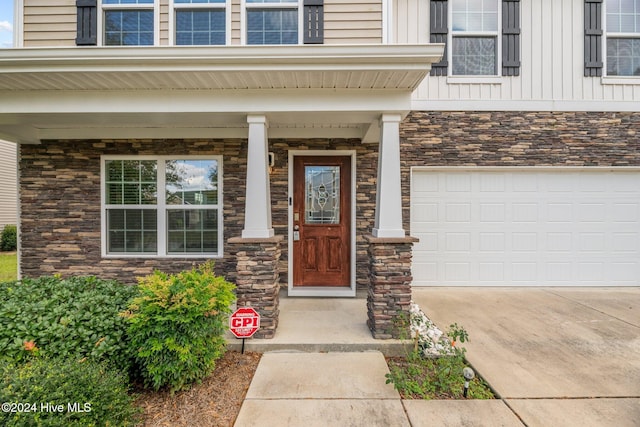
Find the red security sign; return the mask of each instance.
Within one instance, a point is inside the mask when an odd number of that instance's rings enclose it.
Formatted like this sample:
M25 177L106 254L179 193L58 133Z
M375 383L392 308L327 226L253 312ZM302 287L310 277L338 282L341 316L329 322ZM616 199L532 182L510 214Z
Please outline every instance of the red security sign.
M230 331L238 338L247 338L252 336L260 328L260 315L251 307L243 307L237 309L229 318Z

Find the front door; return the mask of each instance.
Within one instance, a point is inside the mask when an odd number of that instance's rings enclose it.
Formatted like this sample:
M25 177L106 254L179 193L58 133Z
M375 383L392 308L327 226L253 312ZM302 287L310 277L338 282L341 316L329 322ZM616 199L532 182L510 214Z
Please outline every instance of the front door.
M350 287L351 199L351 156L295 156L294 161L293 186L294 195L293 212L293 282L293 287L314 286Z

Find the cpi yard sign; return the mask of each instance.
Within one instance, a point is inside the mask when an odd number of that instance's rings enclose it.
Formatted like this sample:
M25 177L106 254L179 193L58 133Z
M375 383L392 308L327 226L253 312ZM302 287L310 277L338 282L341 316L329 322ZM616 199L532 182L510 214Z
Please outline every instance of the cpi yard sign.
M238 309L230 316L229 321L230 329L236 338L249 338L260 328L260 316L253 307L243 307Z

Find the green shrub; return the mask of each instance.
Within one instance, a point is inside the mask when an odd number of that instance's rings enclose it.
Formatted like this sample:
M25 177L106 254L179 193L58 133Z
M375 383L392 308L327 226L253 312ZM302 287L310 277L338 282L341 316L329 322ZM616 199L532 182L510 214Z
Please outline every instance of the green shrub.
M15 251L17 248L17 229L16 225L5 225L0 236L0 251Z
M84 358L109 361L122 370L127 370L131 362L131 353L126 336L127 321L119 315L137 291L135 287L127 286L114 281L101 280L94 277L82 277L63 279L54 276L35 279L26 278L21 281L0 283L0 355L15 361L25 360L37 350L42 356L72 358L77 360Z
M216 360L223 355L225 348L224 334L230 307L235 298L233 291L234 285L215 275L212 263L206 263L198 268L175 275L167 275L158 271L139 280L139 288L140 296L133 300L126 315L129 321L128 331L132 347L136 349L135 358L139 372L146 386L157 390L162 387L168 387L172 392L185 388L195 381L199 381L214 370Z
M138 411L133 405L134 398L128 394L128 382L126 376L110 368L105 364L92 361L79 362L60 359L38 358L24 364L4 363L0 368L1 377L0 400L3 404L3 410L0 414L0 424L4 426L23 426L27 425L50 426L125 426L135 425Z

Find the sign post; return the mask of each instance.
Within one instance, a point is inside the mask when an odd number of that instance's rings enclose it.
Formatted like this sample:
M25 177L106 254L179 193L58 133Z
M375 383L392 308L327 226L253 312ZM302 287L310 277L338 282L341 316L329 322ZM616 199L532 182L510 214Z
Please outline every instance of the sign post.
M253 307L240 307L229 317L229 324L230 330L236 338L242 339L242 354L244 354L245 339L254 335L258 330L260 326L260 315Z

